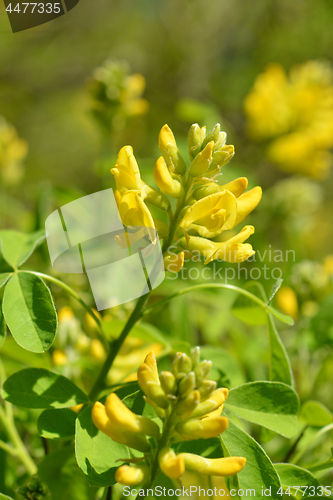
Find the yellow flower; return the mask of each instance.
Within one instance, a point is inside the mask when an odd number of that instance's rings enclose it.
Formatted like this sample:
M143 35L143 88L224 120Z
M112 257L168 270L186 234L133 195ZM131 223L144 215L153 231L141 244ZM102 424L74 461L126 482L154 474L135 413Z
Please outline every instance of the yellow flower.
M8 185L15 184L20 181L24 173L23 162L27 155L28 151L28 145L26 141L19 138L16 130L12 125L8 124L4 118L0 116L0 174L3 182Z
M192 251L197 251L205 257L205 264L217 259L232 263L238 263L246 260L255 253L251 245L242 243L254 232L254 226L245 226L237 235L224 242L216 242L203 238L195 236L188 236L181 240L182 245Z
M270 160L284 170L318 178L323 178L327 177L333 158L329 150L333 147L333 70L327 63L316 61L309 61L301 65L292 68L288 77L281 65L277 64L270 64L257 78L253 87L244 101L244 107L248 122L248 133L255 140L272 140L267 149L267 155Z
M290 316L295 319L298 317L298 302L296 294L293 289L287 286L282 286L278 291L276 295L276 299L279 309L284 313Z
M92 419L97 428L116 441L143 452L144 456L123 460L136 465L122 465L117 471L115 477L117 482L127 485L136 485L154 480L157 462L161 471L171 479L177 480L188 470L208 475L229 476L238 473L245 465L247 459L240 457L231 457L208 459L189 453L177 454L171 446L175 442L217 437L228 428L228 419L221 415L224 403L228 395L228 388L216 388L216 382L208 380L212 363L206 360L200 362L200 349L195 347L189 355L180 352L175 355L170 371L163 371L159 376L155 355L150 352L138 370L138 382L145 395L145 401L153 407L162 424L161 433L159 427L152 419L137 415L127 408L114 392L109 395L104 404L96 402L92 410ZM145 436L152 436L156 442L156 447L151 447Z
M183 188L180 182L172 177L172 176L162 155L157 161L155 165L154 172L154 178L157 185L163 193L167 194L175 198L179 198L183 193Z
M145 185L141 179L139 170L137 162L133 154L133 150L131 146L124 146L119 152L116 163L115 167L111 169L111 173L115 176L117 190L122 194L127 190L134 190L141 191Z

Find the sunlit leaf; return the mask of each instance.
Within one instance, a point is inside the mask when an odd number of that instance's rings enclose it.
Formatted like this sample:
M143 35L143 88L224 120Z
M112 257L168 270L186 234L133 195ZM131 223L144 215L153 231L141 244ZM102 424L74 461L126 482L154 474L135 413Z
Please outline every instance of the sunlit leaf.
M45 231L42 230L29 234L11 230L2 230L0 233L0 245L3 256L7 263L15 269L24 263L30 256L38 245L40 245L45 239Z
M269 313L267 318L268 324L269 344L270 348L270 380L282 382L288 385L292 385L293 379L291 366L290 361L285 348L280 338L274 323L272 316Z
M38 419L37 425L39 434L43 437L49 439L69 438L75 435L75 421L77 417L76 413L68 408L61 408L55 409L51 409L47 409L42 412Z
M328 425L332 422L332 415L328 408L320 402L316 401L309 400L304 402L301 408L299 418L311 426L318 427L322 427Z

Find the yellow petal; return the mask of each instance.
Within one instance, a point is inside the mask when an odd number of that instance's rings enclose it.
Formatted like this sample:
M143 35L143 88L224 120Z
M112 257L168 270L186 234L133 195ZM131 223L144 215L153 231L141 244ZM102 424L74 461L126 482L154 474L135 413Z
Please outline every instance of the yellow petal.
M183 422L179 422L176 426L176 431L186 439L188 438L195 439L206 439L210 438L217 437L227 429L229 421L226 417L215 417L210 418L204 418L199 420L195 419L190 420Z
M162 128L159 134L159 146L161 151L163 155L168 156L168 145L170 144L174 146L176 146L176 142L173 134L171 130L167 124L162 127Z
M180 455L176 455L172 449L168 448L162 448L158 456L158 460L161 471L168 477L171 479L177 479L181 477L185 471L185 467L184 460Z
M208 398L199 404L193 412L191 416L193 418L203 417L211 412L216 410L216 409L221 407L221 406L226 400L229 392L227 388L219 388L214 391Z
M231 476L236 474L241 471L244 467L246 463L246 459L242 457L230 457L211 459L206 458L196 455L188 453L183 453L179 455L184 459L186 469L198 472L202 474L208 475L223 476Z
M260 201L262 196L262 190L260 186L258 186L243 194L237 198L237 215L236 220L234 225L236 225L244 219L249 213L253 211Z
M154 168L154 178L157 185L162 192L178 199L183 193L183 188L180 182L172 178L166 163L162 155L157 161Z
M145 465L132 466L124 465L117 469L115 476L115 481L118 483L129 486L135 486L140 484L144 482L149 476L150 469Z
M297 297L293 289L287 286L282 286L278 291L276 295L276 299L278 307L284 313L290 316L295 319L297 318L298 314L298 302Z
M232 192L236 198L237 198L244 193L247 187L248 183L248 179L246 177L242 177L234 180L226 184L219 187L221 191L226 190Z
M243 262L255 253L252 248L251 244L242 244L246 239L253 234L255 230L253 226L245 226L239 233L225 242L221 243L214 243L214 252L206 252L205 256L207 257L205 263L206 264L214 260L220 259L231 263Z
M111 393L106 400L105 405L106 412L112 423L117 426L122 430L136 432L155 437L159 435L159 428L157 424L150 419L133 413L119 398L115 393Z
M184 252L181 252L177 254L171 253L169 254L167 253L164 258L164 266L166 271L169 271L175 273L179 272L182 268L184 264L185 255Z

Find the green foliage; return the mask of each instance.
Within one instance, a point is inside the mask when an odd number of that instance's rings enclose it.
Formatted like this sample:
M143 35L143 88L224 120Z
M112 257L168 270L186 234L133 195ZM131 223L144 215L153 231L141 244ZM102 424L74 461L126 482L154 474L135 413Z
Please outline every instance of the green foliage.
M96 486L108 486L115 483L114 476L116 469L120 466L119 461L121 458L126 459L130 457L128 448L114 441L96 428L92 421L91 414L91 406L81 412L76 421L75 451L78 465L82 470L86 477L89 484Z
M318 480L312 473L307 470L293 464L287 463L281 463L279 464L275 464L275 468L279 476L284 490L289 487L296 497L299 498L303 496L315 496L316 490L319 494L320 490L315 489L320 486ZM304 486L309 487L308 493L305 488L298 491L294 488L292 488L296 486Z
M265 427L282 435L287 437L291 437L296 433L298 421L297 417L299 404L297 395L292 388L287 385L276 382L259 382L261 381L244 384L231 390L224 406L239 417Z
M13 275L5 289L3 303L3 312L8 326L13 336L19 345L30 351L39 353L48 350L53 343L57 328L57 316L50 291L41 278L33 274L23 273L19 273Z
M250 436L242 429L230 420L228 429L221 437L222 446L225 452L226 456L246 456L247 463L244 469L237 475L238 487L244 490L249 489L254 489L256 498L260 498L264 499L265 497L262 493L262 488L265 489L271 488L271 493L269 497L275 500L281 499L277 492L281 484L279 477L271 461L261 446Z
M2 310L2 302L0 299L0 348L3 344L5 339L6 331L6 326Z
M47 409L42 412L38 419L37 425L39 434L44 438L49 439L70 438L74 436L75 432L75 421L78 415L73 411L67 408L60 408L58 409Z
M74 453L72 446L68 446L54 451L47 455L38 468L38 473L42 481L46 484L52 495L52 499L71 500L92 500L96 493L96 488L90 487L77 465Z
M2 230L0 233L0 248L3 256L7 263L14 269L18 268L28 259L38 245L39 246L45 239L45 231L41 230L33 233L27 234L16 231L8 230Z
M332 423L332 415L326 406L321 403L317 401L308 400L303 403L300 410L299 418L308 425L316 427L323 427Z
M7 401L15 405L30 408L64 408L74 406L78 404L84 404L88 402L88 398L75 384L65 377L47 370L38 368L27 368L13 374L5 381L2 391L2 397Z
M269 339L270 351L270 380L282 382L288 385L292 385L292 374L290 362L285 348L280 338L277 330L274 323L272 316L269 314L267 318L268 326Z

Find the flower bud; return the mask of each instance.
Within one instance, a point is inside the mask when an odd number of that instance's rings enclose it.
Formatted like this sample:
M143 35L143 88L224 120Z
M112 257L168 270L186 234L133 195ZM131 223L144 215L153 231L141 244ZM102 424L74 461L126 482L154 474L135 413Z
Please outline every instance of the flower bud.
M213 182L202 186L201 186L195 189L193 193L193 198L194 196L195 200L199 200L203 198L212 194L214 194L220 191L219 185Z
M227 163L229 162L234 155L234 146L232 145L224 145L220 150L215 152L212 156L212 160L209 168L207 172L207 174L212 174L216 172L221 168Z
M224 131L220 132L218 139L215 141L214 150L215 151L217 151L225 145L227 137L227 135Z
M160 375L160 380L161 386L166 395L170 394L174 395L176 392L177 387L176 380L175 376L170 372L168 371L162 371Z
M182 175L186 172L186 165L180 154L178 149L176 143L174 136L171 130L168 125L164 125L161 130L159 136L159 146L161 151L163 155L172 165L176 174Z
M135 486L140 484L147 480L150 474L149 468L145 465L141 465L133 466L123 465L116 470L115 477L115 481L118 483L129 486Z
M161 210L166 211L170 208L170 202L168 198L162 193L158 190L150 186L146 185L144 190L145 194L144 200L148 203L149 203L154 206Z
M176 426L176 430L183 438L187 440L192 439L206 439L216 437L223 433L227 429L229 421L226 417L217 417L213 418L204 418L199 420L193 419L187 421L183 421L179 422Z
M184 460L186 469L189 470L198 472L202 474L208 475L221 476L231 476L236 474L241 471L244 467L246 463L246 459L242 457L230 457L211 459L205 458L194 454L188 453L181 453L180 455Z
M202 141L202 135L201 130L198 124L193 124L190 128L188 136L188 138L189 154L191 159L195 158L196 155L200 152Z
M173 167L176 174L180 175L184 175L186 171L186 164L181 155L177 147L172 144L168 144L168 157Z
M175 273L179 272L182 268L184 264L185 254L184 252L179 252L181 253L176 254L172 252L167 252L164 257L164 266L166 271L169 271Z
M183 475L185 471L185 466L184 461L181 455L176 455L174 451L170 448L165 448L161 449L158 456L158 460L161 471L168 477L171 479L177 479Z
M200 395L201 401L202 401L209 397L216 388L217 384L215 381L211 380L204 380L198 389L200 393Z
M209 132L205 138L202 143L202 148L203 148L211 141L215 142L214 143L218 141L220 134L220 127L221 127L219 123L217 123L213 129Z
M197 346L191 350L191 354L190 356L192 364L192 369L193 369L199 364L200 360L200 348L201 347Z
M198 365L197 366L194 371L196 376L197 384L198 388L201 385L204 380L204 379L208 377L212 366L212 362L210 361L204 360Z
M200 394L198 390L195 390L189 394L185 399L180 399L175 406L175 410L176 414L185 419L191 417L194 411L198 406L200 402Z
M192 363L190 359L186 354L187 353L182 353L178 352L175 357L172 364L171 369L172 373L177 377L175 378L181 378L190 372L192 368Z
M227 388L219 388L214 391L206 400L197 405L191 416L195 418L201 417L217 409L224 403L227 398L229 392ZM198 390L199 396L200 394Z
M193 177L202 176L208 169L212 160L212 155L214 143L213 141L210 141L205 147L195 158L191 164L190 169L190 173Z
M158 406L165 409L169 406L169 402L167 400L164 392L159 383L160 382L156 383L153 371L151 367L144 363L144 364L139 367L138 372L138 382L140 387L149 399L150 399Z
M184 191L183 187L180 182L173 178L170 173L163 156L161 156L157 161L154 168L154 178L157 185L162 192L172 197L177 198L182 196Z
M193 371L191 371L186 377L182 378L180 382L179 383L179 394L181 398L186 398L196 387L196 380L195 375Z

